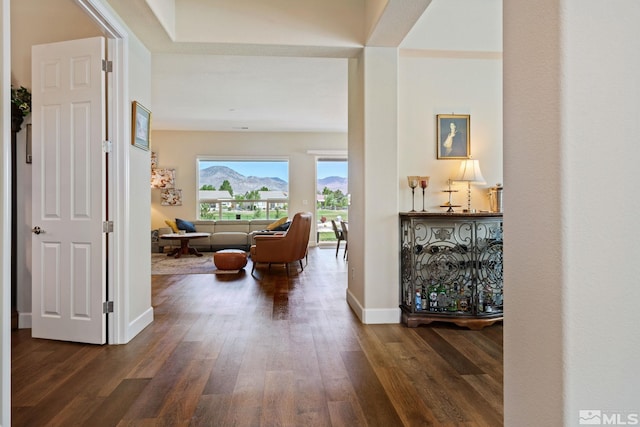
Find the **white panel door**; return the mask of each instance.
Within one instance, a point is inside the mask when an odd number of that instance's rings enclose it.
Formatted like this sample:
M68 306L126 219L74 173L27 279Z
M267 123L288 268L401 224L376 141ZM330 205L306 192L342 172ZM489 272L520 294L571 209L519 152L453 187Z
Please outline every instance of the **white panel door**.
M32 49L32 92L33 96L32 137L33 162L32 225L32 337L100 344L106 343L106 317L102 309L106 291L106 267L105 236L102 230L106 200L105 159L101 145L105 137L105 74L102 70L102 61L105 56L105 40L101 37L35 46Z

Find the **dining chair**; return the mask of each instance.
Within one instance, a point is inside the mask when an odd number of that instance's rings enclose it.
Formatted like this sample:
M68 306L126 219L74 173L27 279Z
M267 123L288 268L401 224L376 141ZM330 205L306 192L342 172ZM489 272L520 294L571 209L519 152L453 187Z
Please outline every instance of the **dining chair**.
M342 230L337 227L336 221L332 219L331 221L333 230L336 238L337 240L336 252L336 256L337 258L340 246L341 241L345 239L342 233Z
M343 257L343 259L348 260L348 254L347 256L348 246L348 223L342 220L341 225L343 238L345 241L345 247Z

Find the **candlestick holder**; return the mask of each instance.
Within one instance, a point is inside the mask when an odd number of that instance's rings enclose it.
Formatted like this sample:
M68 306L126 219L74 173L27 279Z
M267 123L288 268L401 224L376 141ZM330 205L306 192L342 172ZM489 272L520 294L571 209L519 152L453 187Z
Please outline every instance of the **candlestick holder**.
M423 176L419 177L420 186L422 189L422 212L427 212L425 209L425 191L429 184L429 181L430 177L428 176Z
M407 176L408 184L409 186L412 190L412 210L409 212L416 212L415 209L415 189L419 184L419 176Z

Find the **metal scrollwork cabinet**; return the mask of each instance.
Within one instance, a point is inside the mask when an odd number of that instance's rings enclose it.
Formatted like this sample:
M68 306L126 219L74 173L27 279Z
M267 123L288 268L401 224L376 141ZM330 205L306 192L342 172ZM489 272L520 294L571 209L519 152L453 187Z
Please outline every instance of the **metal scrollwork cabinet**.
M503 222L501 213L429 213L412 212L400 214L400 237L401 241L400 268L400 306L402 314L402 322L411 327L438 321L450 322L472 329L480 329L503 319Z

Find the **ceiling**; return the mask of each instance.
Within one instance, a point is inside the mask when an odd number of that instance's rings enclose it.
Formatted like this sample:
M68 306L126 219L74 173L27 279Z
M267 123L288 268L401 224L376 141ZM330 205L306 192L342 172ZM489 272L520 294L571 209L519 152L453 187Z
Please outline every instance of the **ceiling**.
M408 49L442 49L442 33L451 33L446 39L454 50L501 51L501 0L268 0L121 0L107 0L152 54L151 94L154 128L162 130L239 131L292 131L347 132L347 76L348 58L355 56L365 46L401 46ZM451 22L433 18L432 10L440 16L456 16ZM471 37L464 36L471 30L478 29Z

